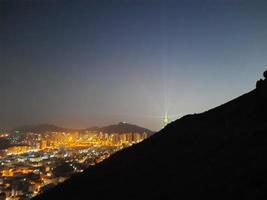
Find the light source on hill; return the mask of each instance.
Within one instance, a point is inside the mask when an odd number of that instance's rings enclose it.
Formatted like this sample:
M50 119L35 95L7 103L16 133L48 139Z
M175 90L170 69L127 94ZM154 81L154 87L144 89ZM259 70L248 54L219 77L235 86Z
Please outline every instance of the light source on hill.
M163 128L168 125L169 121L169 119L167 115L165 115L163 121Z

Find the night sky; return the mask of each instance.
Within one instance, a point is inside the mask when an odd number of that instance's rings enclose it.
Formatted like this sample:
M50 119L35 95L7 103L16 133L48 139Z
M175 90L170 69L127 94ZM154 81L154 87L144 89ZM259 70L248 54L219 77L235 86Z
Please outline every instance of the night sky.
M253 89L257 80L267 68L267 0L260 0L161 0L86 0L82 1L44 0L0 0L0 129L28 124L51 123L66 127L83 128L106 125L125 121L158 131L162 126L163 118L166 112L173 120L189 113L198 113L223 103Z

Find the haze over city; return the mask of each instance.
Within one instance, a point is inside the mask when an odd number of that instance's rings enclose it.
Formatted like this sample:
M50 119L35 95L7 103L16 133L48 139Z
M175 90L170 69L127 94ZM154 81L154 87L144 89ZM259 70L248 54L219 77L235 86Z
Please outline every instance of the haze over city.
M165 1L154 0L82 1L51 1L35 0L29 1L1 0L0 5L0 24L1 28L0 47L0 104L1 108L0 129L12 128L27 124L52 123L63 127L80 128L105 125L125 121L155 130L161 129L165 113L173 120L189 113L201 112L233 98L253 88L256 80L266 67L267 3L263 0L249 1L243 0Z

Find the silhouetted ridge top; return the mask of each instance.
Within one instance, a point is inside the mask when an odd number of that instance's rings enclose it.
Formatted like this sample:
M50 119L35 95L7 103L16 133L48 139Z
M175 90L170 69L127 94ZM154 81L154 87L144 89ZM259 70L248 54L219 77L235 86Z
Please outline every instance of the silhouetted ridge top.
M19 131L23 133L24 132L34 132L39 133L51 131L53 132L62 131L71 131L75 129L70 129L59 127L55 125L51 124L39 124L37 125L27 125L14 129L14 131Z
M73 177L50 191L34 199L51 200L56 199L75 200L80 199L84 200L95 199L100 200L109 199L130 200L151 199L155 200L168 199L250 199L267 199L267 116L267 88L265 79L260 87L223 105L200 114L188 115L171 123L162 130L143 142L121 151L99 164L86 170L82 173Z
M111 134L112 133L146 133L150 135L155 132L148 129L135 125L129 124L124 122L120 122L120 123L103 127L92 127L85 130L92 131L107 133ZM72 129L59 127L55 125L51 124L39 124L37 125L28 125L19 127L13 130L13 132L18 131L22 132L20 133L32 132L36 133L53 132L58 132L63 131L61 132L76 131L85 131L81 129Z
M124 122L120 122L120 123L113 125L111 125L99 128L100 127L96 127L90 128L88 130L100 132L112 134L112 133L116 133L120 134L125 133L144 133L151 134L154 132L150 130L136 125L131 124Z
M262 79L258 80L256 84L256 88L259 89L264 89L265 88L266 90L267 84L267 69L263 74L264 80Z

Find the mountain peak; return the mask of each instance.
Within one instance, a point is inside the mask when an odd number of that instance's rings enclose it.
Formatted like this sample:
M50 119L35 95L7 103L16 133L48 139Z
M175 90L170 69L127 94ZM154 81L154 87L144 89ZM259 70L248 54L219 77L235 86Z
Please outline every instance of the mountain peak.
M94 128L90 128L86 130L101 132L110 134L115 133L121 134L126 133L144 133L144 132L150 135L150 134L154 133L154 132L150 130L136 125L130 124L126 122L119 122L119 123L103 127L99 128L100 127Z

